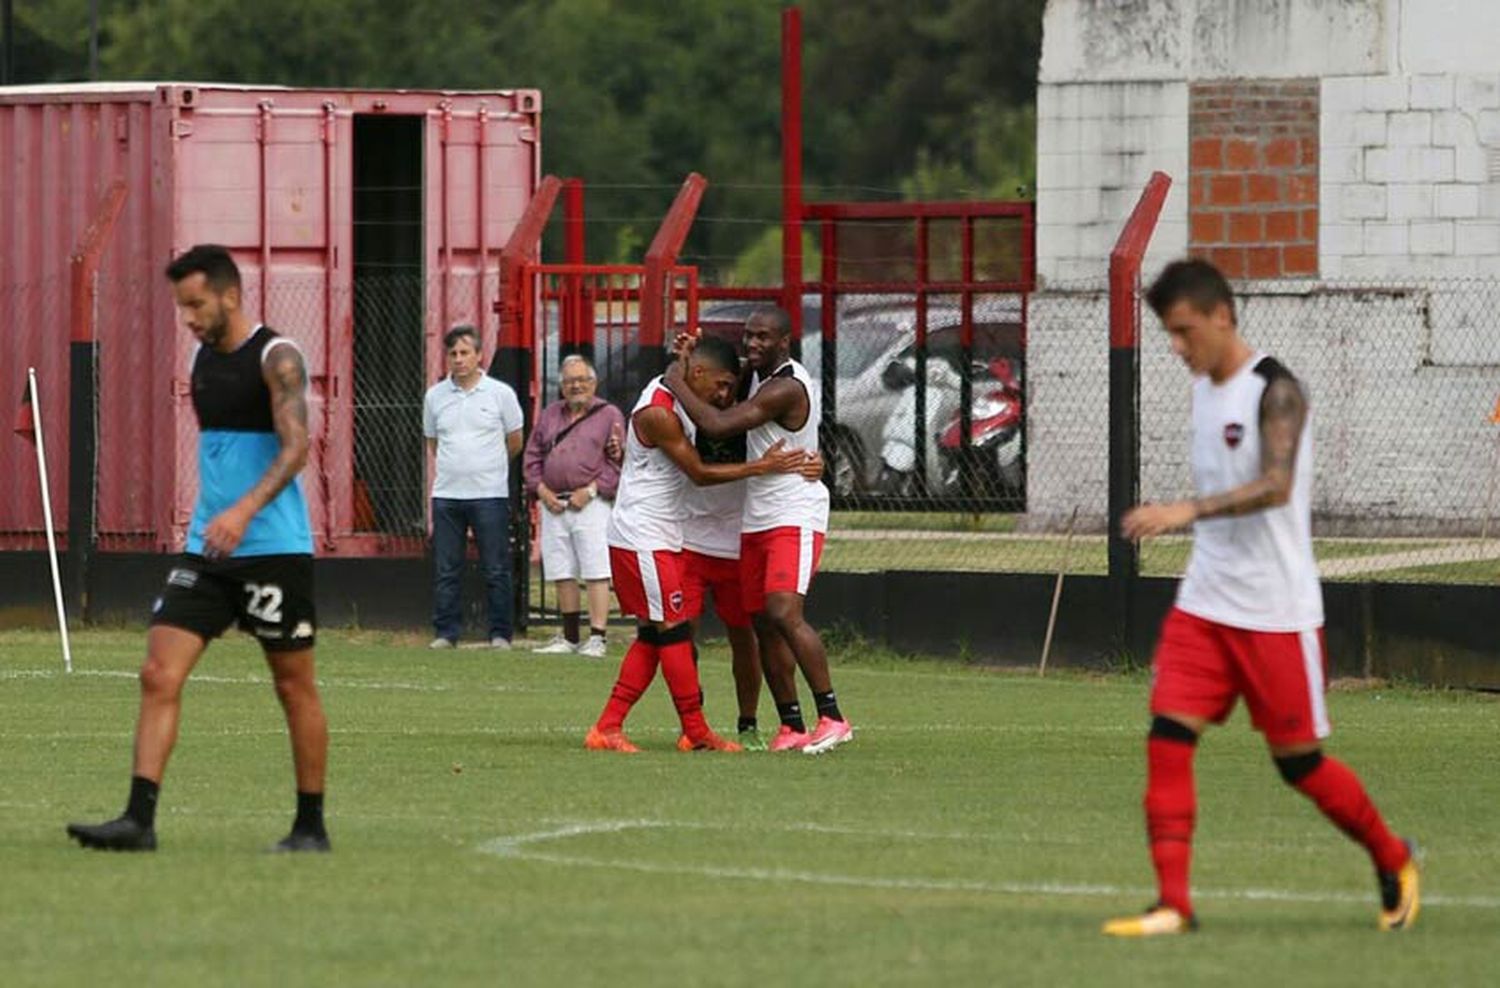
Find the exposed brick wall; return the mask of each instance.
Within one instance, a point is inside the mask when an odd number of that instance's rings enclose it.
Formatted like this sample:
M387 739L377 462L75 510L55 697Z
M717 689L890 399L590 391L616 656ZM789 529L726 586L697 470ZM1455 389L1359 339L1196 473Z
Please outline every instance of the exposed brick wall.
M1318 275L1319 139L1319 80L1215 80L1189 84L1189 253L1210 259L1231 278L1312 277Z

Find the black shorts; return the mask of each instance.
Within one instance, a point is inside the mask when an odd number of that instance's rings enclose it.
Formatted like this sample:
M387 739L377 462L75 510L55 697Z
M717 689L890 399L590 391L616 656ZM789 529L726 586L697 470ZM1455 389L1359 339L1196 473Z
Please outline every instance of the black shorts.
M310 555L275 555L209 560L199 555L185 554L167 577L166 585L154 605L150 624L172 626L198 635L207 641L219 636L234 623L258 640L267 652L303 650L314 646L316 623L313 588L313 561Z

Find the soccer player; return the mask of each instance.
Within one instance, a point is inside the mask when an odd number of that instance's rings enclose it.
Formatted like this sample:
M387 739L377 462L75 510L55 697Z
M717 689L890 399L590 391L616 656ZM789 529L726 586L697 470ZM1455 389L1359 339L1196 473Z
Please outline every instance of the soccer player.
M684 492L685 484L720 484L779 471L790 473L808 469L806 452L774 443L749 463L704 465L694 446L694 426L659 376L647 386L631 412L619 489L607 532L613 583L623 613L638 618L637 637L624 656L618 678L600 718L584 739L587 749L633 753L639 750L622 732L625 718L653 679L659 663L683 727L678 747L687 750L741 751L741 746L710 731L704 717L682 579ZM704 399L722 401L733 392L739 365L734 349L721 341L707 341L688 357L684 389Z
M226 248L215 245L197 245L174 260L166 269L182 319L199 342L191 366L191 394L199 425L199 492L183 557L169 575L154 608L140 680L141 694L129 801L122 816L100 824L69 824L67 833L87 848L132 851L155 850L154 818L161 781L177 737L183 686L210 641L234 622L261 643L290 731L298 805L290 833L271 849L278 851L329 851L323 806L328 730L315 679L312 539L308 512L297 477L308 457L307 371L297 345L264 325L252 326L242 309L240 273Z
M1167 265L1146 296L1169 334L1173 351L1193 374L1191 460L1197 498L1135 507L1123 518L1123 535L1136 540L1193 525L1192 553L1173 608L1163 623L1154 657L1145 816L1160 898L1143 914L1106 922L1105 934L1133 937L1183 933L1197 927L1189 892L1191 842L1196 812L1193 766L1196 741L1209 724L1222 722L1242 696L1282 778L1313 801L1328 819L1365 848L1374 863L1381 897L1380 930L1410 927L1418 914L1419 880L1412 844L1393 835L1353 771L1321 750L1330 729L1326 708L1322 597L1311 541L1312 445L1307 398L1295 377L1274 359L1252 349L1238 333L1233 294L1220 272L1204 260L1184 260Z
M747 482L741 541L741 567L746 609L750 612L782 725L770 746L772 751L800 750L817 755L853 739L853 730L839 709L831 682L826 653L820 637L804 617L804 599L820 558L828 523L829 495L825 485L804 483L800 477L762 475ZM790 356L790 322L784 310L770 306L756 310L746 321L744 343L752 378L747 400L721 410L686 387L681 367L670 368L664 379L702 433L717 438L746 434L749 456L759 456L779 444L811 453L817 450L821 408L807 370ZM807 732L790 670L795 660L812 692L819 717L813 732ZM780 684L793 683L789 692Z
M688 485L685 490L683 573L686 608L696 641L700 616L706 606L707 597L712 594L715 610L723 624L731 647L732 667L738 705L737 740L746 751L766 751L768 746L758 730L758 708L762 671L758 645L749 614L744 608L740 563L740 542L746 480L711 486ZM715 440L699 432L695 444L700 457L706 463L743 463L746 459L746 441L744 435ZM766 670L766 674L784 676L777 693L795 696L794 669ZM715 407L726 408L734 402L728 394L714 397ZM809 461L809 467L822 464L820 455ZM747 377L740 382L748 389Z

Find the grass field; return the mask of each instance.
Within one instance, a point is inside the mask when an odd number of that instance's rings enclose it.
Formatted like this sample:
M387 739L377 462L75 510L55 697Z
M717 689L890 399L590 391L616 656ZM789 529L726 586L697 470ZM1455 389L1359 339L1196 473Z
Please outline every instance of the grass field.
M822 569L840 571L920 570L1006 572L1104 574L1107 570L1107 540L1101 535L1076 536L1071 542L1056 536L1032 537L991 533L860 531L841 532L835 527L828 536ZM1430 551L1426 543L1397 540L1315 539L1314 552L1319 561ZM1152 576L1176 576L1184 573L1192 541L1185 537L1168 537L1144 542L1141 547L1142 573ZM1425 582L1473 582L1465 578L1475 566L1495 571L1500 563L1490 562L1425 567ZM1379 570L1377 578L1388 579L1388 574Z
M254 646L239 638L214 646L188 690L181 741L163 791L157 855L123 856L80 851L64 840L63 822L115 815L125 795L141 635L91 632L76 640L77 674L61 675L51 635L7 633L0 682L6 790L0 796L0 936L4 985L517 985L1036 984L1057 985L1493 985L1500 910L1494 816L1500 797L1495 697L1402 689L1335 691L1336 751L1359 769L1396 828L1427 847L1425 911L1409 935L1376 933L1373 881L1365 857L1280 782L1241 713L1201 746L1197 884L1203 932L1170 942L1109 942L1096 933L1102 918L1143 907L1153 894L1139 811L1146 683L1144 676L1033 676L903 659L851 646L834 656L841 699L860 735L828 757L678 755L669 703L658 686L631 721L647 753L633 758L584 752L579 741L606 695L619 653L606 663L471 650L430 654L413 638L329 635L321 645L321 672L333 733L329 811L335 854L294 860L260 853L289 823L292 786L281 719ZM727 657L717 645L703 659L711 716L721 727L733 720Z

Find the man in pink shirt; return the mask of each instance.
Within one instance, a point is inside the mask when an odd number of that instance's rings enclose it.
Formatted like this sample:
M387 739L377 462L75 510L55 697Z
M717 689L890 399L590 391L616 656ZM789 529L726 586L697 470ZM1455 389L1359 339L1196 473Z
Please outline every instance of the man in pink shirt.
M540 503L540 541L545 578L555 583L563 626L559 635L536 651L545 654L578 654L601 659L606 653L606 625L609 608L610 566L605 533L619 480L624 419L620 409L597 397L597 372L583 356L570 355L561 362L560 373L562 398L543 409L524 451L523 471L526 487ZM580 645L580 579L587 586L590 636Z

